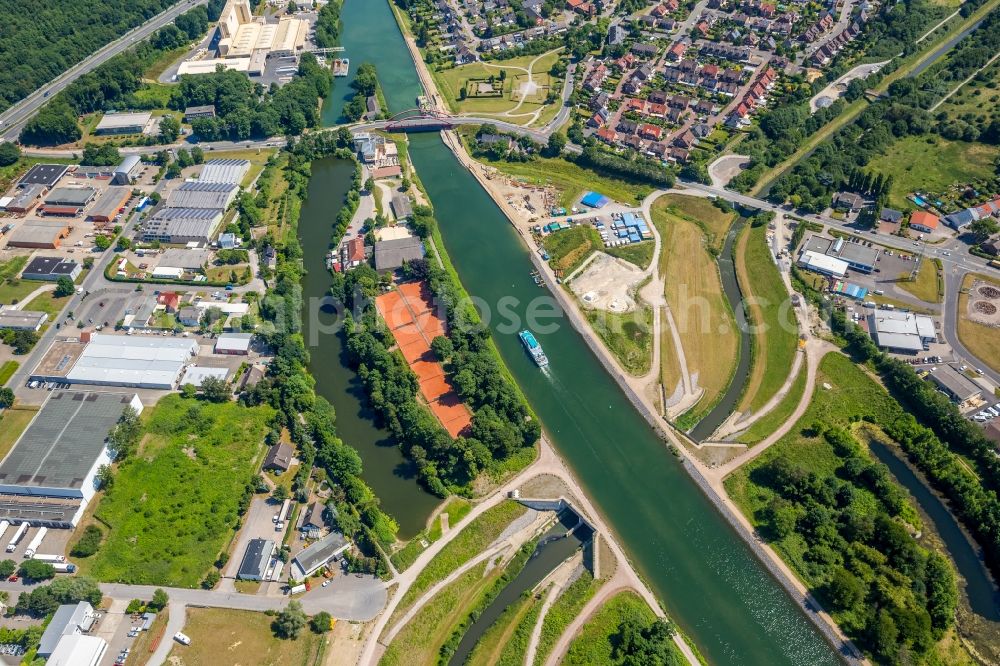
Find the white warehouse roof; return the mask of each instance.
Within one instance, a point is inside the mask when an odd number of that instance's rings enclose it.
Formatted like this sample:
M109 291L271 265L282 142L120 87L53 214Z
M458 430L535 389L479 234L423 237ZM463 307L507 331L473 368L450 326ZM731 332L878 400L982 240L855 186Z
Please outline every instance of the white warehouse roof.
M199 177L199 182L225 183L231 183L239 185L244 177L248 172L251 164L248 160L232 159L215 159L206 161L203 169Z
M94 334L83 353L66 377L69 382L162 389L173 389L186 362L198 354L199 346L194 339L153 336L119 336Z
M181 385L191 384L199 388L205 378L212 377L223 380L227 378L228 372L228 368L219 368L193 365L188 367L181 382Z
M933 321L929 316L888 310L877 310L868 317L870 335L878 346L886 348L918 352L923 350L925 343L937 339Z
M824 274L839 277L845 276L850 265L845 261L834 257L809 250L805 250L800 254L799 263L807 269Z
M215 348L216 352L225 351L248 351L249 349L253 334L249 333L224 333L219 336L216 342Z

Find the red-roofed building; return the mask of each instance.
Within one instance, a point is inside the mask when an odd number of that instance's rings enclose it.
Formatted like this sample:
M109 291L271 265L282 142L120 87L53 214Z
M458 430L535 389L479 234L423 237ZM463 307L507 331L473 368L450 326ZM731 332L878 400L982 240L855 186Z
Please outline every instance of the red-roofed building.
M648 105L646 111L648 115L660 117L665 117L667 108L665 104L653 103Z
M610 145L614 145L617 141L617 132L610 128L606 127L598 130L596 134L598 139Z
M667 52L667 57L669 60L678 61L682 59L687 50L688 46L682 42L675 42Z
M930 233L934 231L938 226L940 221L939 217L926 211L917 211L912 213L910 220L910 227L923 232Z
M630 98L627 103L626 110L631 111L636 111L641 113L645 112L646 108L646 102L643 100L635 98Z
M657 141L661 138L663 131L660 127L648 123L640 126L639 135L643 138L655 141Z
M352 268L364 263L366 259L366 255L363 237L356 237L348 241L346 245L344 261L345 266Z
M171 313L177 312L179 308L180 297L178 293L174 292L163 292L158 295L157 300L158 304L165 306L166 312Z

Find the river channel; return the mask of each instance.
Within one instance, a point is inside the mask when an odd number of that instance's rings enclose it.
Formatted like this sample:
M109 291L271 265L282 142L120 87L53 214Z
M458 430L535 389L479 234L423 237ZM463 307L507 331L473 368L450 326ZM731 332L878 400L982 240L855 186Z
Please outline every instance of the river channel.
M711 664L837 664L835 653L717 511L626 398L544 290L536 286L529 275L533 268L528 253L506 218L470 173L464 169L435 133L410 136L410 156L433 203L446 246L467 290L493 310L503 302L506 313L525 324L529 307L555 312L556 316L532 327L551 360L550 372L542 373L527 357L516 336L517 327L497 315L488 320L502 356L540 418L546 433L621 539L635 565L664 603L671 616L694 641ZM414 524L414 513L426 518L434 500L407 479L405 464L396 448L382 445L378 433L349 433L366 419L352 390L353 375L339 362L340 342L329 334L310 350L319 391L335 404L340 435L363 454L366 479L383 499L383 506L403 524ZM387 4L379 0L346 0L343 12L343 43L354 68L365 60L374 62L391 112L411 108L422 91L413 64ZM327 282L322 263L344 186L335 161L315 162L309 197L299 225L309 271L305 297L324 293ZM346 80L340 78L324 117L337 118Z

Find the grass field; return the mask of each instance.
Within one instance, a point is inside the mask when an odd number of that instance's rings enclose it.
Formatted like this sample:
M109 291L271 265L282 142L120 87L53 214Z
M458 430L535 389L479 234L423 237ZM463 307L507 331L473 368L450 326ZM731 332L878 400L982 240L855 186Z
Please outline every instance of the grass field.
M661 321L660 352L660 363L661 381L668 399L677 388L682 379L680 362L674 344L674 338L668 326L665 312L663 312Z
M741 232L735 249L736 267L739 282L747 303L754 330L752 337L753 351L751 373L737 409L741 411L756 410L766 404L783 386L792 367L798 343L797 324L787 290L767 245L766 225L747 227Z
M794 412L806 388L807 372L804 363L800 369L789 391L781 401L769 412L736 438L737 441L750 445L758 443L777 430Z
M389 624L390 627L404 614L406 610L430 588L479 553L502 533L509 524L528 510L523 505L513 501L505 501L486 511L469 524L430 561L417 577L400 602Z
M633 312L619 314L597 309L584 309L583 313L594 330L626 371L637 376L643 375L649 371L652 360L652 348L653 332L652 309L644 306Z
M586 191L596 190L616 201L626 204L638 204L652 191L651 187L601 175L561 158L548 159L542 158L527 162L487 162L501 171L515 177L521 178L532 184L539 185L550 185L559 190L559 205L570 209Z
M186 666L215 666L221 663L262 666L312 666L319 661L317 657L325 650L326 637L313 633L307 626L295 640L286 640L275 637L271 628L272 617L261 613L226 609L204 608L188 608L183 632L192 639L190 647L175 643L166 662ZM163 640L171 640L171 636L164 636Z
M888 205L901 210L916 209L916 205L907 200L906 196L914 191L937 193L947 190L950 186L992 177L995 163L1000 154L1000 147L983 144L946 140L934 135L923 137L911 136L895 141L885 154L871 161L869 167L874 172L895 176L890 192Z
M40 283L24 280L20 280L16 277L28 262L28 255L14 257L5 262L0 263L0 305L16 304L38 287Z
M153 81L156 81L170 65L185 55L189 49L188 45L164 52L144 72L144 77Z
M670 194L660 197L656 202L656 206L665 210L674 216L696 223L706 235L709 246L720 250L724 244L725 236L736 217L735 213L724 211L713 204L712 200L702 197Z
M608 248L604 250L607 254L620 258L633 264L643 269L647 269L653 259L653 253L655 249L655 241L645 241L638 243L634 243L617 247Z
M17 361L9 360L0 365L0 386L2 386L13 376L20 364Z
M426 541L429 545L442 537L442 529L441 520L444 515L448 516L450 526L454 527L473 508L468 500L458 497L452 497L440 513L436 513L428 522L428 527L409 541L401 548L393 552L390 558L394 566L401 571L407 569L426 548L421 541Z
M973 80L966 84L940 106L936 112L945 112L951 117L961 118L970 114L974 117L985 117L991 120L997 117L997 108L1000 97L997 92L997 88L1000 84L1000 62L995 62L977 75Z
M484 632L465 663L468 666L499 666L507 663L519 665L523 663L528 642L533 624L529 627L525 619L537 618L542 603L541 599L533 595L521 596L515 603L506 608L499 618Z
M995 371L1000 372L1000 337L996 329L968 320L965 316L968 304L968 296L966 292L975 279L982 279L1000 286L1000 281L981 274L967 274L963 279L958 305L957 330L959 341L976 357Z
M582 575L568 587L564 589L550 607L544 618L537 648L534 666L542 666L561 635L586 604L595 594L599 586L588 571L584 571Z
M538 87L535 92L527 96L514 115L504 117L515 124L528 118L518 118L521 114L531 114L543 106L550 89L559 89L560 81L550 76L549 72L560 56L557 50L539 56L526 56L497 63L477 62L441 70L432 70L432 75L443 98L453 113L464 113L501 115L516 108L521 99L521 85L528 81L527 69L531 66L532 80ZM462 92L471 81L488 81L490 76L494 76L494 85L502 90L502 96L477 97L471 94L462 100ZM501 71L506 71L506 80L500 81Z
M496 568L485 574L485 562L460 576L442 589L420 609L395 637L386 650L378 664L388 666L415 664L436 664L441 645L448 639L455 627L486 592L503 571Z
M155 104L158 109L166 109L170 101L174 85L148 81L142 87L133 94L139 102ZM183 118L183 113L175 112L169 112L180 120ZM170 64L169 62L162 66L164 70Z
M697 375L697 385L705 390L699 404L712 404L728 387L739 353L739 337L732 312L723 293L721 280L715 258L705 247L712 237L722 243L722 222L718 216L705 215L700 225L678 215L672 201L664 196L652 207L652 217L662 239L660 271L665 277L665 295L679 333L689 372ZM663 383L669 396L676 385L677 377L665 376ZM664 351L668 356L673 349ZM708 238L703 230L708 229Z
M54 289L40 294L24 305L23 309L27 310L40 311L49 314L49 322L54 321L70 299L70 296L58 297L54 295ZM44 286L44 283L38 283L33 283L35 287Z
M266 407L246 408L235 403L209 404L172 395L163 398L145 421L144 447L118 469L113 486L101 500L95 515L112 528L104 544L89 564L90 574L100 580L193 587L199 583L239 524L241 496L258 466L271 409Z
M832 475L843 461L826 440L812 431L811 426L817 422L848 428L866 418L876 421L901 412L900 408L884 389L844 355L833 352L826 355L821 362L816 382L818 387L828 383L832 388L815 391L809 408L791 431L757 458L734 472L725 481L725 487L730 497L756 527L759 523L758 513L775 497L773 490L752 482L753 472L781 455L821 476ZM803 572L808 568L803 558L807 545L802 537L794 534L775 542L774 546L808 584L813 584ZM903 515L911 525L920 525L920 519L913 507L908 506ZM857 492L871 495L865 505L874 511L878 502L868 490L858 488Z
M646 624L652 623L656 618L655 614L639 596L630 591L624 591L610 598L586 623L572 642L562 663L566 665L581 666L592 666L618 664L623 662L612 658L614 647L618 641L619 626L626 620L633 619ZM677 663L684 663L684 659L677 648L671 643L678 659Z
M570 274L578 267L594 252L604 247L598 231L590 225L580 225L550 234L543 239L543 246L551 257L550 263L557 276L565 276Z
M14 408L6 409L0 417L0 460L10 451L14 444L30 423L38 411L38 407L27 407L15 406Z
M939 277L941 269L941 262L936 258L922 261L914 281L907 280L909 273L904 273L898 277L902 281L897 282L897 286L923 301L929 303L940 303L943 299L943 280Z

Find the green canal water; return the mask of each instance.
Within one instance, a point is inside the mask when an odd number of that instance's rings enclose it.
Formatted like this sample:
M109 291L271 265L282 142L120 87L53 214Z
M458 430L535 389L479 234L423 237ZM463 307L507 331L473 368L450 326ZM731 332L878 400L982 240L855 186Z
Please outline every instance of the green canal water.
M673 617L712 664L820 665L837 663L836 655L717 511L640 416L567 321L560 316L543 322L556 324L553 331L540 326L534 330L551 361L550 372L540 372L526 356L509 319L526 321L525 312L547 293L532 282L530 257L504 215L435 134L411 135L410 154L435 208L447 248L467 290L494 310L501 303L505 314L490 321L500 352L540 418L545 431L615 531L634 562ZM362 453L365 477L403 527L423 524L436 500L418 488L400 454L370 422L355 391L354 376L341 362L341 340L324 334L310 350L319 392L335 404L339 434ZM391 112L411 108L422 91L411 59L387 3L379 0L346 0L343 11L343 43L353 68L367 60L375 63ZM309 273L304 283L305 298L324 295L328 282L322 260L349 175L341 162L321 160L313 164L313 176L299 226ZM323 116L332 125L339 117L348 80L339 78Z

